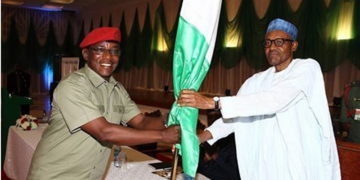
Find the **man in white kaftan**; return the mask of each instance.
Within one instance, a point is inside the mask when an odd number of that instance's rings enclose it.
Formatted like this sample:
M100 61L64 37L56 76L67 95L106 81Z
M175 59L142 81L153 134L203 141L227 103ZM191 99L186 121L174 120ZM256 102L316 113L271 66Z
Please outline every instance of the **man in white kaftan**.
M207 141L211 144L233 132L235 133L236 149L240 175L243 180L336 180L341 179L338 155L329 112L321 69L318 63L312 59L293 59L293 52L297 47L296 37L297 29L290 23L279 18L270 23L264 43L265 51L268 61L273 66L265 71L255 74L243 84L236 96L230 97L210 98L189 90L183 90L177 103L181 106L187 106L205 109L220 109L223 117L219 119L203 133L199 137L200 142Z

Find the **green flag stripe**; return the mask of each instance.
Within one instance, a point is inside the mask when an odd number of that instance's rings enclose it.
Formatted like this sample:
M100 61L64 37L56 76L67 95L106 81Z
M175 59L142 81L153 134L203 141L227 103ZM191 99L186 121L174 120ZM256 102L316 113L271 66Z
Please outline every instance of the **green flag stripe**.
M205 56L209 47L208 43L206 41L204 36L192 25L188 23L181 16L178 25L177 38L175 44L173 64L173 78L179 79L179 83L175 84L174 85L175 98L177 99L181 90L186 88L191 89L198 90L209 68L209 61L205 60Z
M180 17L178 26L177 37L175 44L173 67L174 91L175 97L177 100L181 89L191 89L198 90L209 69L209 61L205 57L209 49L209 45L206 41L205 37L193 25L188 23L183 17ZM181 146L176 146L182 156L182 163L185 174L195 177L197 167L199 160L199 144L196 132L196 127L198 116L198 109L187 107L180 108L174 103L169 118L169 125L177 124L181 124L181 131L182 135Z

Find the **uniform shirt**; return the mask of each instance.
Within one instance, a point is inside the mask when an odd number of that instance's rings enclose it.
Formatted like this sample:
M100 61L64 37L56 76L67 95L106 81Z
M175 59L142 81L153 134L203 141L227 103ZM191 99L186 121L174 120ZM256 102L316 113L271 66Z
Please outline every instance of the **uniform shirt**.
M137 106L130 98L123 86L112 77L107 82L86 65L85 67L71 74L60 82L54 93L50 123L50 125L45 129L41 139L34 153L28 177L29 180L44 180L48 179L57 180L97 180L101 179L107 165L111 146L98 141L93 137L81 130L81 126L99 117L104 117L109 123L120 124L125 124L135 116L141 113Z
M236 152L241 179L253 180L340 180L340 171L339 162L324 86L323 77L319 64L311 59L302 60L294 59L285 70L276 73L273 66L263 72L257 73L246 81L239 91L236 97L226 97L220 98L222 108L221 112L223 116L207 129L211 132L213 139L207 142L213 143L219 139L235 132Z
M341 112L339 120L341 122L350 122L351 124L349 132L349 134L346 140L349 142L358 143L360 144L360 121L356 120L354 120L354 113L353 115L348 117L347 112L347 108L351 106L351 109L360 109L360 86L358 85L355 85L351 86L347 94L347 97L343 96L342 101L341 108ZM345 98L347 98L349 104L346 106L344 97ZM360 81L356 83L360 84Z

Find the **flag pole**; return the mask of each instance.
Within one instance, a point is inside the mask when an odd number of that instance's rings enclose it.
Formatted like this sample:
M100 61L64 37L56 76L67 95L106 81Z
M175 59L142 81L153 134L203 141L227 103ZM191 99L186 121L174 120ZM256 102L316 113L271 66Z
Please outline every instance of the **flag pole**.
M176 180L177 172L178 160L179 154L178 156L179 152L179 151L176 147L174 153L173 157L172 168L170 179L171 180Z

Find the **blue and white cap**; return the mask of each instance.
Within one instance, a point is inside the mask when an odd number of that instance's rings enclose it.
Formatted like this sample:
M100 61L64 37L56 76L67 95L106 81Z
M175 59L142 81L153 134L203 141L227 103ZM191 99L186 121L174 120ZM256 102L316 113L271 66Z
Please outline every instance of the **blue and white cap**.
M270 24L269 24L266 32L266 36L269 32L276 30L280 30L285 32L291 36L292 40L296 40L297 35L298 31L296 27L292 24L289 22L278 18L270 22Z

